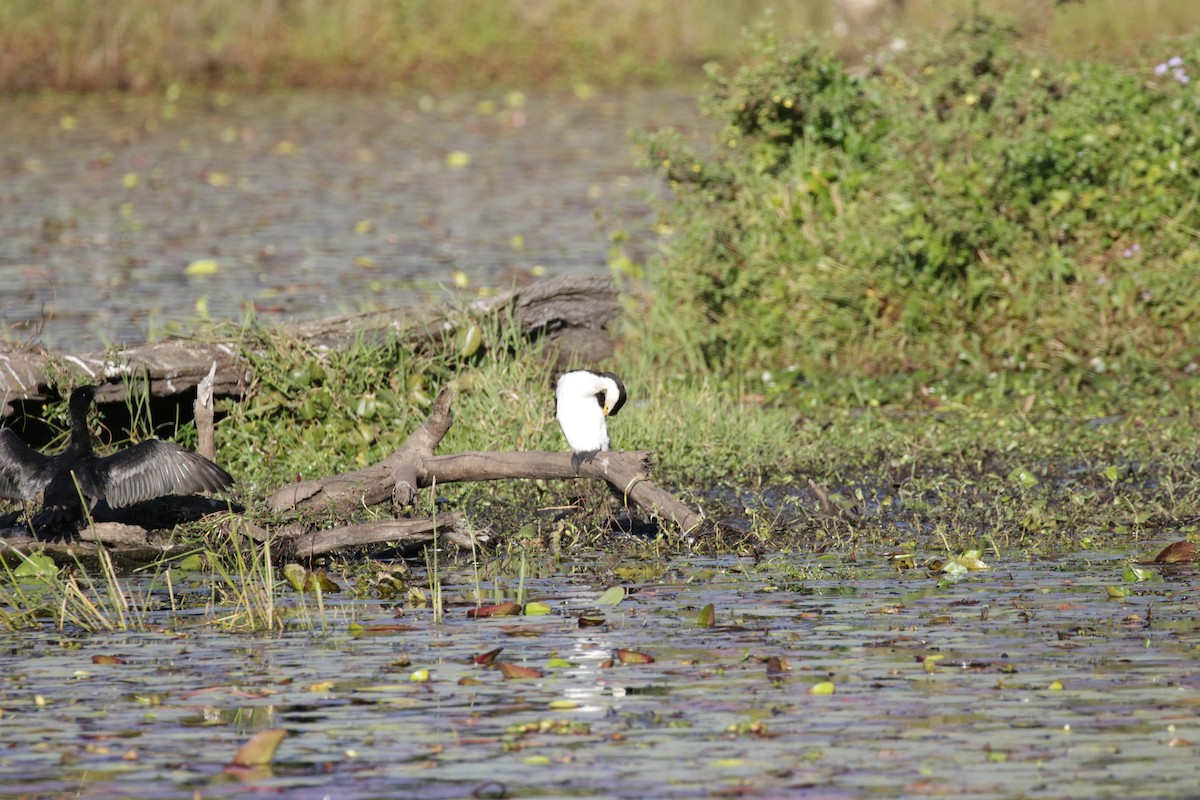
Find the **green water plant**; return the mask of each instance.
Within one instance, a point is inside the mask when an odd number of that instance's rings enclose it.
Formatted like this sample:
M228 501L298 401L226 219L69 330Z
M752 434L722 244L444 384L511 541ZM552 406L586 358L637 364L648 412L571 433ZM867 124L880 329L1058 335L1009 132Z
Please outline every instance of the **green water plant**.
M696 147L671 130L641 135L647 163L667 178L674 192L661 206L662 221L676 232L661 256L646 265L654 292L646 335L678 362L790 388L826 378L916 374L923 383L971 374L978 383L993 373L1058 375L1073 389L1112 385L1137 377L1156 387L1191 374L1199 357L1194 330L1200 307L1192 294L1178 291L1200 260L1194 217L1200 183L1198 99L1191 85L1148 65L1139 71L1030 54L1012 27L976 11L941 39L921 41L862 75L816 44L791 45L766 36L759 42L757 59L731 74L715 69L700 107L718 126L710 148Z

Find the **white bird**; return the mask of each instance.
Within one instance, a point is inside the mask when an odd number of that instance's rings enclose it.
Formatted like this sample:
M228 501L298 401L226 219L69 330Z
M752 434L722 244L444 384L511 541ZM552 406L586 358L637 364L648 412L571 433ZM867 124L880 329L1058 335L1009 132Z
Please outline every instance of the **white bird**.
M556 416L562 430L573 452L573 464L577 472L582 458L609 449L610 442L606 422L606 417L616 415L627 399L625 386L614 373L580 370L564 373L556 384Z

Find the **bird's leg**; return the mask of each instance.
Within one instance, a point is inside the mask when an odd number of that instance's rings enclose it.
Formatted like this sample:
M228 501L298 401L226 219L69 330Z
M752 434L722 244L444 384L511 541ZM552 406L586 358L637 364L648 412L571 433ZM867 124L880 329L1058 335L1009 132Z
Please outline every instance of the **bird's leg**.
M590 463L594 460L599 451L595 450L592 451L572 452L572 466L576 475L580 475L580 468L585 460Z

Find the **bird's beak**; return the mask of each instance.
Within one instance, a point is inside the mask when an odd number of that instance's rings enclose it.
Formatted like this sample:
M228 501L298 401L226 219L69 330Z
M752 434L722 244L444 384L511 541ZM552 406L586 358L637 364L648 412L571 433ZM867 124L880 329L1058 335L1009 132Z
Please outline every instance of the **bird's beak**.
M602 408L604 417L607 417L609 413L609 406L605 405Z

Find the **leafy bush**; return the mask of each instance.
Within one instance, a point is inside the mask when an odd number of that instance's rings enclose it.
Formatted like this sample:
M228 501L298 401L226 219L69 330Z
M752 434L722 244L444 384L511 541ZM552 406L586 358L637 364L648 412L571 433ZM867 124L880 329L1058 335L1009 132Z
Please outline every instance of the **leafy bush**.
M716 72L700 108L721 125L712 148L702 153L672 130L641 136L650 164L663 172L674 191L660 213L676 235L663 255L646 268L659 297L650 324L657 341L713 368L739 373L788 370L794 375L1029 370L1096 375L1111 371L1169 372L1190 367L1200 355L1197 331L1200 295L1184 290L1200 261L1195 224L1200 187L1200 102L1185 73L1188 57L1172 72L1128 72L1103 63L1061 63L1021 52L1013 29L977 13L940 41L925 43L860 77L814 45L785 48L768 39L759 45L757 62L729 77Z

